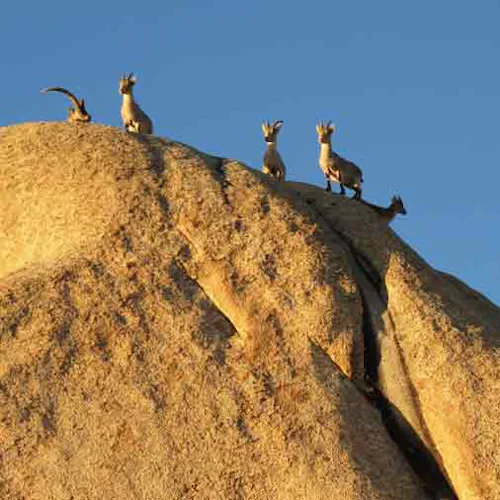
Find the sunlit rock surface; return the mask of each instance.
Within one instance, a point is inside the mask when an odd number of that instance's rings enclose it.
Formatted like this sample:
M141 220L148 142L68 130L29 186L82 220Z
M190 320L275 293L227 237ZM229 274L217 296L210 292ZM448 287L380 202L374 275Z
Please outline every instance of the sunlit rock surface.
M100 500L105 499L367 499L500 498L500 310L454 277L433 270L364 205L305 184L276 182L235 161L207 156L186 145L151 137L142 137L99 125L31 124L0 128L0 498L10 499Z

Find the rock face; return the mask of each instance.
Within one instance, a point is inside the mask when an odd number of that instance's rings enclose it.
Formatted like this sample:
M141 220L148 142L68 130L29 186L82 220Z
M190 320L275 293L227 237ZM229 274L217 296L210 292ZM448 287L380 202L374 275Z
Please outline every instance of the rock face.
M162 139L136 136L98 125L34 124L0 128L0 498L40 500L163 499L371 499L418 500L438 498L500 499L500 309L456 279L432 269L364 205L298 182L279 184L237 162L208 156L187 146Z

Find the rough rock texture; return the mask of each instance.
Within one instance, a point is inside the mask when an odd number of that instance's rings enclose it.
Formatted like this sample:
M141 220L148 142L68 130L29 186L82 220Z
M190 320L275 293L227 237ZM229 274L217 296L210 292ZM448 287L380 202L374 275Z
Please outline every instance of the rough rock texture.
M455 498L446 477L460 499L499 499L500 311L492 304L454 278L433 270L362 205L303 184L277 183L235 161L211 157L179 143L126 134L116 129L95 125L41 124L0 128L0 499L129 499L410 499Z
M295 183L288 187L313 204L321 215L349 245L359 267L363 268L368 279L359 281L373 332L377 339L378 384L382 392L412 426L439 464L461 499L500 499L500 343L500 309L481 295L450 275L434 270L391 231L387 230L372 212L362 207L352 211L352 203L327 197L312 186Z

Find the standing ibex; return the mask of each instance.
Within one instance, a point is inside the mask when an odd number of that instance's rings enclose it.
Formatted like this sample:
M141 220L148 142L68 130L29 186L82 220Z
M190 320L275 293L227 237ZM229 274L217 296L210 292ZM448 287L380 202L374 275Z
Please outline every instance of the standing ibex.
M284 180L286 171L283 161L277 149L277 135L283 123L282 121L275 121L271 126L268 121L261 124L265 140L267 143L267 149L264 155L262 171L279 181Z
M68 110L69 114L68 115L67 121L71 123L78 122L90 122L91 118L90 114L86 111L84 99L79 100L70 92L64 88L60 87L51 87L40 90L41 93L54 92L59 92L65 94L69 98L72 103L74 107L69 107Z
M142 111L138 104L134 101L132 88L136 82L136 77L131 73L127 76L124 75L120 80L119 85L119 92L123 97L121 111L121 115L124 127L128 131L143 134L153 134L153 127L151 119Z
M367 202L363 200L359 200L373 210L380 216L380 218L389 224L395 218L396 214L406 215L407 213L402 200L400 196L393 196L391 200L391 204L387 207L380 207Z
M351 162L336 154L331 147L331 136L336 127L329 122L327 123L319 123L316 128L321 149L320 152L319 164L327 179L327 185L326 190L331 192L331 182L336 182L340 184L341 194L345 194L344 186L349 188L355 191L354 199L360 199L362 194L361 184L363 181L363 177L361 169Z

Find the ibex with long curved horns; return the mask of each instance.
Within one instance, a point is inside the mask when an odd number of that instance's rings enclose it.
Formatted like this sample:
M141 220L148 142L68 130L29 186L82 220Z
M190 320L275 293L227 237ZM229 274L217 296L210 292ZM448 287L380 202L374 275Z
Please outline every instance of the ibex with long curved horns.
M124 127L127 131L142 134L153 134L153 127L151 119L141 109L138 104L134 101L133 92L133 87L138 79L131 73L127 76L122 76L119 83L119 92L123 97L121 111L121 115Z
M85 107L85 103L84 99L77 99L71 92L64 88L60 87L51 87L40 90L41 93L54 92L58 92L62 93L68 97L72 103L74 107L68 107L68 116L67 121L71 123L82 122L91 122L91 117Z

